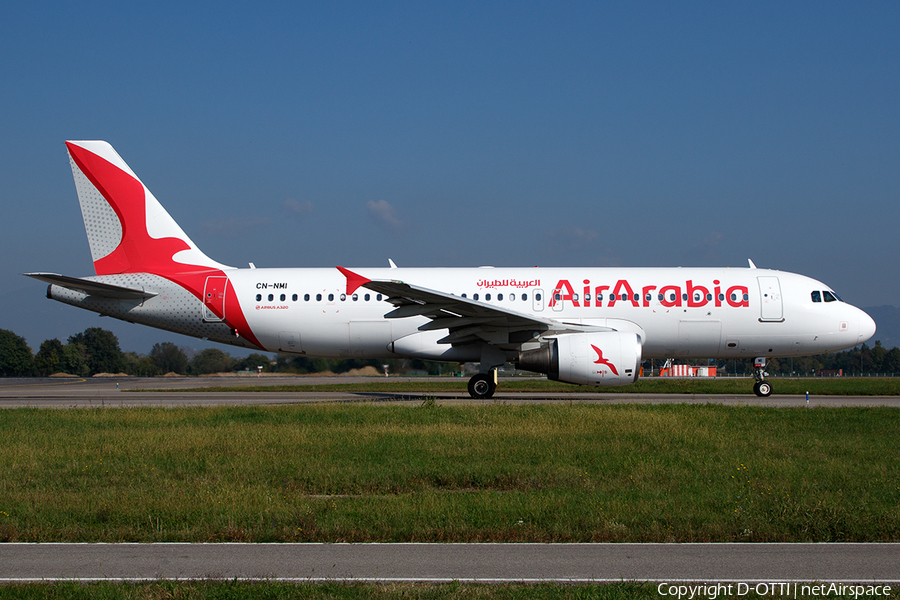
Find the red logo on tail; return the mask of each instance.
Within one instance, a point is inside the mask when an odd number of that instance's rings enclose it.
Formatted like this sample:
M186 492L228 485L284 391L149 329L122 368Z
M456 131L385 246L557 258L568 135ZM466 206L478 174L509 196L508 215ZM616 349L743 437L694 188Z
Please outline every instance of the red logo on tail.
M602 364L608 366L614 375L618 376L618 372L615 366L608 360L604 358L601 350L596 346L592 344L592 348L597 352L598 356L598 360L594 361L594 364Z

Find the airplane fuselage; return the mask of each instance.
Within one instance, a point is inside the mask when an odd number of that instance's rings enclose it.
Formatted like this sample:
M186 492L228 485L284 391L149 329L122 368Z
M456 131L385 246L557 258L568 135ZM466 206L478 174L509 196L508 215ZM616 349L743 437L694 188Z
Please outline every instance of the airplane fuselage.
M695 357L700 358L782 357L822 353L851 347L868 339L874 327L865 312L838 300L824 301L827 285L802 275L762 269L730 268L366 268L353 270L367 278L409 281L493 306L573 324L604 326L641 335L643 358ZM319 268L225 269L229 284L214 302L220 303L224 320L187 293L178 300L179 285L151 275L143 288L164 292L143 302L103 299L54 286L51 297L118 318L236 345L254 347L269 351L325 357L413 357L440 360L479 361L479 349L437 343L447 331L418 331L430 320L424 317L384 318L393 307L382 295L362 288L347 295L345 277L335 269ZM229 316L240 310L259 345L252 344L229 324ZM138 275L106 275L87 279L122 284ZM184 314L173 315L172 303L180 305Z

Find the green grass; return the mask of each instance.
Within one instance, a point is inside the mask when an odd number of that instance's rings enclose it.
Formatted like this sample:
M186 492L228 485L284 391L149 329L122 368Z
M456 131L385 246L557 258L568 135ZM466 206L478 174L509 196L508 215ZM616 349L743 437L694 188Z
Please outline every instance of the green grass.
M275 582L155 582L128 584L104 583L61 583L0 586L0 600L10 599L23 600L88 599L115 600L124 599L163 600L226 599L230 600L253 599L324 599L401 600L420 599L424 600L450 598L470 600L512 600L525 598L539 600L575 600L588 599L607 600L657 598L656 586L649 584L625 583L601 585L560 585L552 584L530 585L429 584L425 585L409 584L295 584Z
M707 395L724 394L743 394L752 395L753 378L702 379L698 378L678 379L642 379L633 385L602 388L567 384L535 378L524 378L519 380L501 380L498 386L498 392L532 392L614 394L654 394L658 393ZM460 378L448 378L442 381L418 381L414 379L395 378L382 381L362 383L340 383L316 385L282 385L276 384L197 388L158 391L234 392L328 392L413 393L454 392L467 396L467 380ZM900 378L808 378L796 379L771 377L771 381L776 395L804 395L807 391L813 396L834 395L887 396L900 396Z
M308 583L298 584L278 582L206 581L180 582L160 581L136 583L41 583L0 586L0 599L33 600L79 599L92 600L171 600L220 599L224 600L269 599L426 600L448 598L466 600L620 600L659 599L658 584L626 582L609 584L577 585L563 584L499 584L495 585L451 583L447 584L376 584ZM735 598L754 600L761 598L779 600L793 597L780 594L757 595L752 584L748 593L714 596L721 599ZM900 598L898 586L891 586L890 594L879 598L893 599ZM668 597L677 598L677 591L669 589L674 585L686 586L691 584L669 584L664 589ZM821 597L836 598L853 597L846 594L842 595L833 594ZM689 592L684 589L682 598L688 598ZM698 596L705 599L711 597L708 593ZM737 586L733 586L733 591L738 592Z
M527 542L900 541L900 462L896 461L900 411L888 408L784 409L706 405L488 405L453 407L438 404L425 406L369 404L265 407L80 409L60 411L13 409L0 412L0 541L387 542Z

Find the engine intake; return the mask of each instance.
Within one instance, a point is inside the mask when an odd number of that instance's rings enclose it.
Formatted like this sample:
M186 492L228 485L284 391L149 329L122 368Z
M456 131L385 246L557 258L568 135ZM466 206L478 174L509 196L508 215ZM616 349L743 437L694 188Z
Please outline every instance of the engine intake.
M593 333L565 334L549 340L538 349L521 352L516 363L517 368L546 374L550 380L576 384L599 386L616 386L634 383L638 378L642 353L641 343L638 334L614 331Z

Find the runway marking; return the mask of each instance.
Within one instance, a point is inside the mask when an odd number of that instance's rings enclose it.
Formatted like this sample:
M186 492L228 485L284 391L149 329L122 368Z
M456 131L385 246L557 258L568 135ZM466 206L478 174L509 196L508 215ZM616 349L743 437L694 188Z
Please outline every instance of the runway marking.
M85 378L66 378L65 380L42 383L35 383L31 382L18 384L8 384L2 387L54 387L62 385L67 385L77 383L84 383L89 380Z

